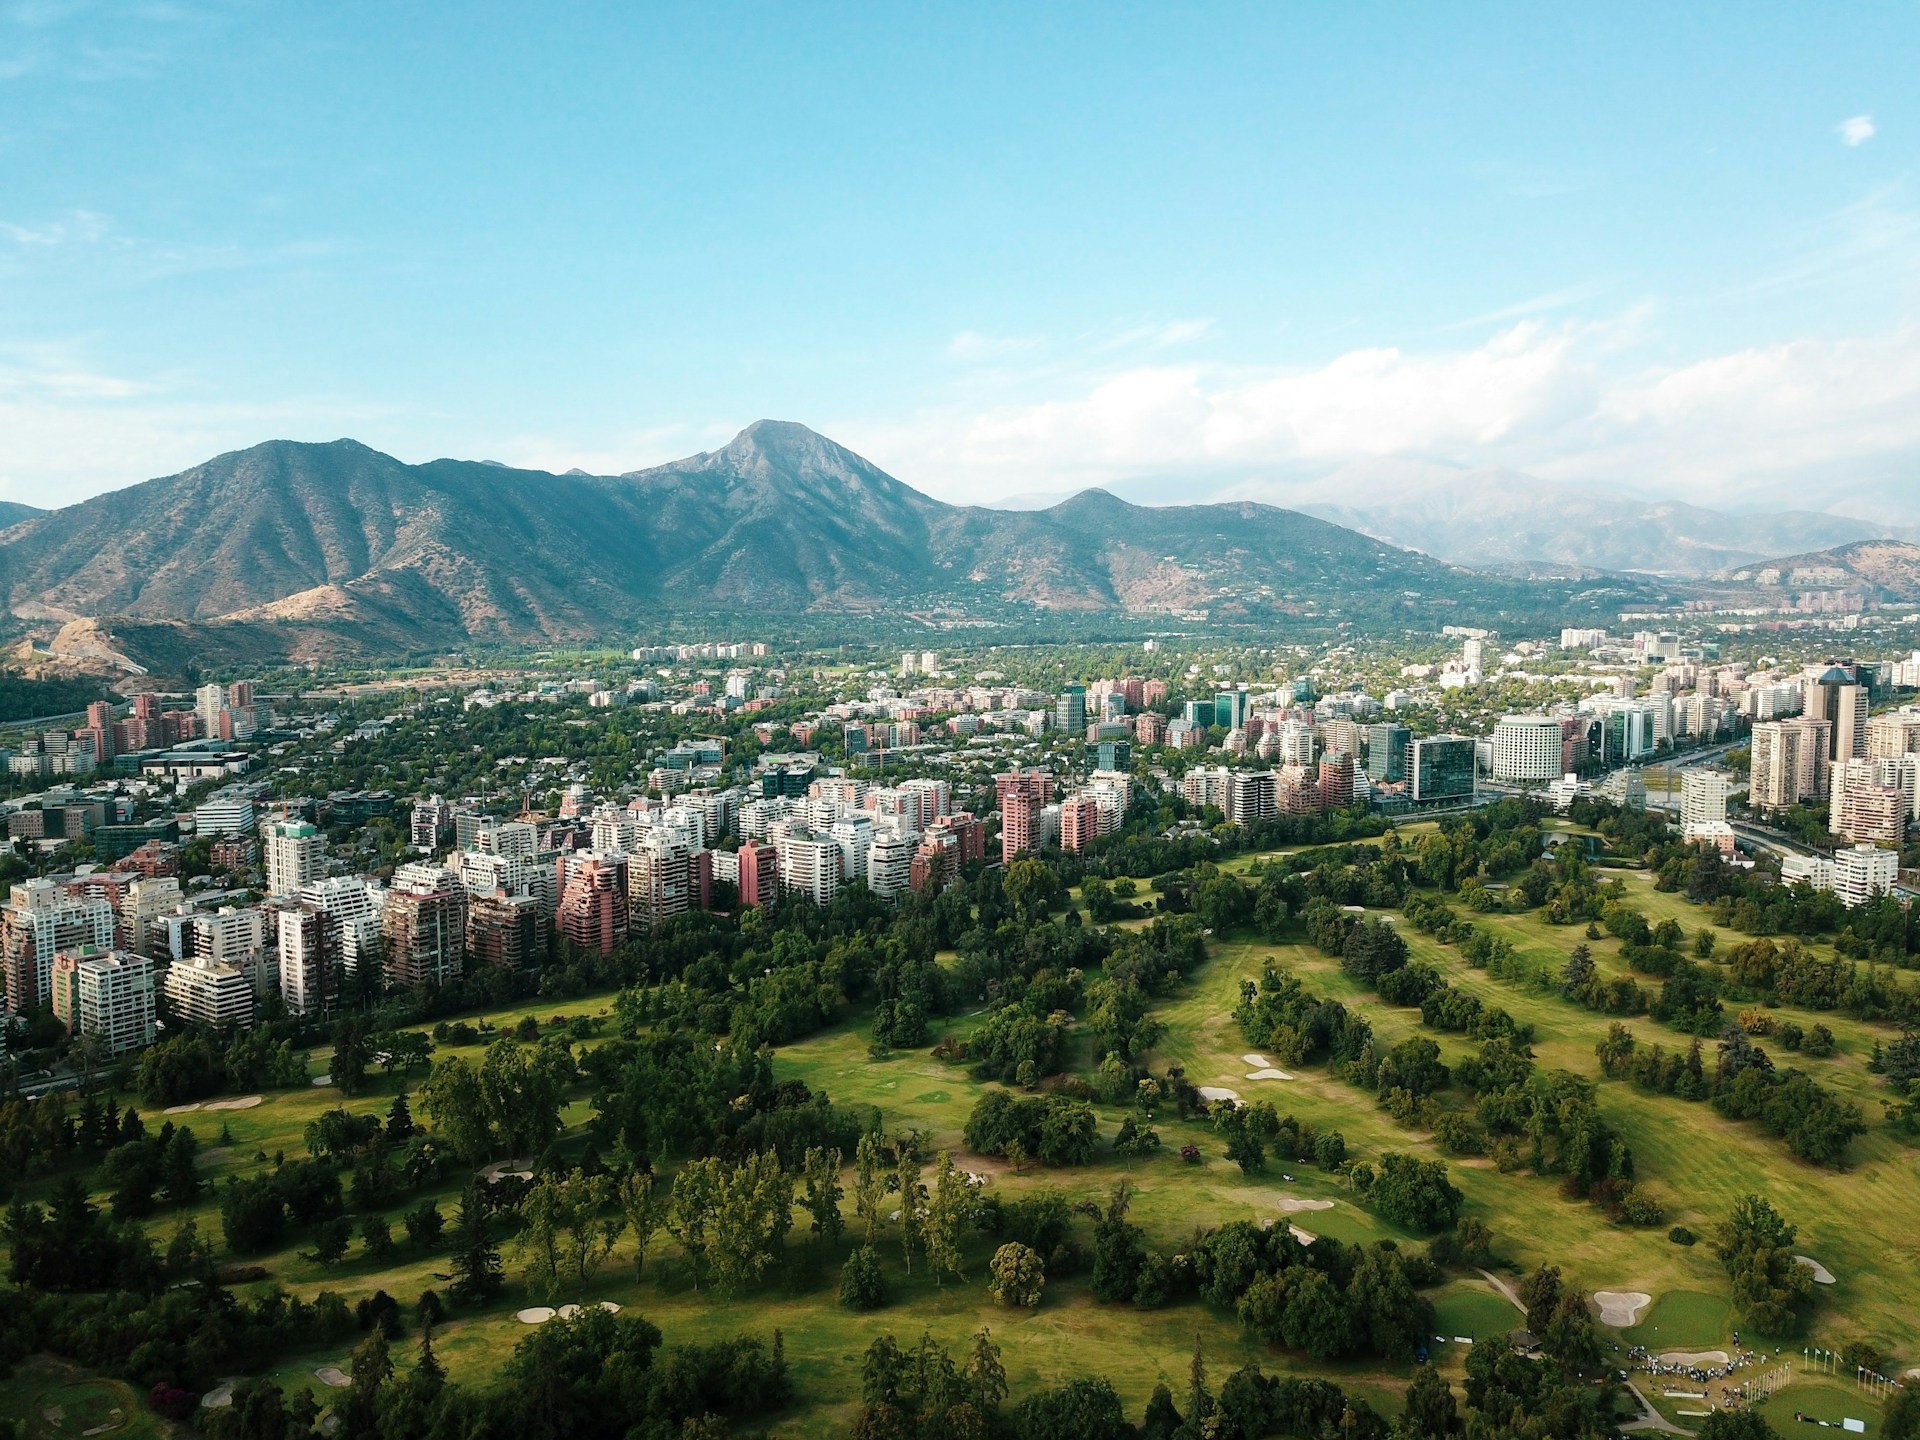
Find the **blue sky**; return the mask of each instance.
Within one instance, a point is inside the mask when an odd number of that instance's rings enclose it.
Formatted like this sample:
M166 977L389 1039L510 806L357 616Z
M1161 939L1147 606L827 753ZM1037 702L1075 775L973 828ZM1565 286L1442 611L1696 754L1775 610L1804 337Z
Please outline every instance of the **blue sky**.
M101 4L0 3L0 495L49 505L141 479L271 436L359 438L411 461L447 454L616 471L710 447L759 416L804 420L934 493L977 500L1106 485L1145 499L1383 493L1490 468L1708 503L1920 509L1920 6L853 5Z

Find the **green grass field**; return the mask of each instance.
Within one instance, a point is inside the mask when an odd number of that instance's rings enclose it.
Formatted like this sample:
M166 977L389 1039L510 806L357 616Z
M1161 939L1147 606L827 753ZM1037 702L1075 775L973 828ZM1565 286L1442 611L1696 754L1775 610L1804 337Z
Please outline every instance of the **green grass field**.
M1485 1159L1448 1159L1471 1213L1489 1224L1508 1279L1548 1262L1579 1290L1644 1290L1656 1298L1640 1325L1608 1341L1716 1349L1732 1343L1727 1280L1706 1239L1742 1193L1762 1193L1801 1229L1798 1249L1823 1261L1840 1283L1820 1288L1812 1338L1833 1349L1867 1338L1907 1363L1920 1363L1920 1194L1913 1148L1880 1122L1878 1082L1863 1067L1876 1027L1782 1009L1782 1017L1828 1023L1840 1041L1834 1059L1797 1062L1862 1105L1873 1123L1847 1171L1804 1166L1757 1128L1722 1119L1711 1108L1603 1081L1600 1104L1633 1146L1641 1179L1668 1207L1667 1222L1641 1231L1613 1226L1592 1206L1564 1198L1552 1180L1499 1172ZM1255 1359L1272 1371L1330 1375L1386 1411L1397 1410L1407 1368L1326 1366L1261 1346L1233 1318L1192 1303L1155 1311L1094 1304L1081 1277L1054 1280L1036 1314L997 1309L981 1284L991 1245L974 1237L965 1281L939 1287L902 1273L895 1241L881 1245L894 1300L874 1315L851 1315L833 1303L833 1265L814 1282L728 1300L692 1290L670 1249L636 1282L625 1245L587 1287L562 1293L561 1302L615 1301L659 1324L671 1343L781 1330L802 1403L773 1428L782 1437L841 1434L852 1413L819 1402L856 1392L860 1354L878 1333L916 1339L923 1328L954 1347L984 1323L1000 1341L1015 1388L1098 1372L1110 1377L1135 1415L1158 1382L1181 1389L1197 1331L1215 1377ZM1268 956L1295 967L1314 988L1367 1014L1384 1045L1421 1031L1417 1012L1385 1006L1320 953L1302 945L1269 945L1245 936L1215 937L1208 965L1156 1012L1168 1029L1151 1063L1345 1133L1350 1153L1366 1159L1392 1149L1437 1158L1429 1136L1399 1126L1365 1094L1310 1066L1292 1080L1250 1079L1255 1064L1230 1015L1242 979L1256 978ZM1333 1203L1288 1217L1311 1232L1351 1242L1420 1240L1361 1208L1337 1176L1277 1163L1249 1178L1222 1158L1220 1143L1200 1124L1160 1116L1161 1152L1125 1165L1107 1155L1083 1169L1012 1174L1001 1161L965 1160L1006 1195L1055 1188L1074 1201L1097 1201L1123 1175L1137 1188L1132 1214L1154 1247L1172 1253L1202 1228L1233 1219L1279 1220L1284 1199ZM954 1152L981 1084L922 1049L872 1059L862 1016L779 1051L775 1069L847 1104L878 1106L889 1128L915 1127ZM271 1093L253 1109L179 1114L205 1144L204 1171L215 1182L304 1152L304 1125L341 1100L331 1086ZM1594 1049L1610 1023L1546 990L1504 982L1467 967L1456 951L1402 927L1416 958L1438 965L1452 982L1534 1025L1540 1063L1597 1077ZM377 1267L354 1250L330 1272L298 1253L305 1240L258 1260L277 1282L308 1297L330 1287L352 1300L383 1287L409 1309L422 1289L443 1286L444 1257L408 1251ZM457 1380L486 1384L527 1330L514 1312L535 1303L516 1277L503 1301L484 1312L458 1312L436 1335L436 1350ZM1491 1338L1517 1326L1521 1316L1483 1280L1464 1276L1438 1287L1434 1363L1457 1377L1467 1349L1451 1337ZM1582 934L1524 915L1479 919L1553 973ZM1644 873L1619 871L1633 903L1655 921L1673 915L1692 933L1706 917L1679 897L1656 893ZM328 1399L316 1369L347 1364L350 1347L288 1357L271 1378ZM528 1003L484 1017L501 1029L523 1018L607 1013L610 995ZM186 1212L164 1212L151 1226L162 1245L187 1218L218 1239L218 1206L211 1193ZM0 1390L0 1401L28 1420L37 1393L26 1370ZM382 1113L403 1081L377 1076L349 1108ZM1632 1023L1642 1040L1684 1046L1685 1039L1643 1018ZM588 1110L582 1099L567 1109L568 1145L579 1145ZM1622 969L1617 942L1590 942L1603 971ZM1677 1246L1666 1235L1676 1222L1693 1228L1703 1243ZM1469 1052L1463 1037L1435 1036L1449 1061ZM1204 1164L1182 1165L1176 1151L1185 1142L1201 1146ZM1121 1112L1100 1106L1102 1135L1111 1135ZM387 1215L398 1234L414 1195ZM460 1184L449 1180L437 1196L449 1210ZM128 1414L129 1434L146 1422L143 1404ZM965 1014L946 1023L957 1034L978 1022Z
M44 1357L37 1357L22 1364L0 1386L0 1417L19 1422L24 1440L62 1440L66 1437L109 1436L145 1440L168 1432L133 1388L119 1381L84 1376L78 1369Z

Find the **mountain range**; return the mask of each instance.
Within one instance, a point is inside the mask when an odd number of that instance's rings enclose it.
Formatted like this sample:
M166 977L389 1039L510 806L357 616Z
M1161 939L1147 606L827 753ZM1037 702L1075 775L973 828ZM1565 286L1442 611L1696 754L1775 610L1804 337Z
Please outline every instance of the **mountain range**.
M761 420L719 450L623 475L558 474L455 459L410 465L349 439L320 444L273 441L59 510L36 513L0 531L0 586L10 612L57 652L164 656L231 651L309 656L354 651L421 652L472 642L518 644L604 639L681 612L722 612L751 616L1060 613L1242 617L1412 612L1424 606L1495 608L1535 593L1296 512L1251 502L1141 508L1094 489L1037 512L948 505L921 493L803 425Z

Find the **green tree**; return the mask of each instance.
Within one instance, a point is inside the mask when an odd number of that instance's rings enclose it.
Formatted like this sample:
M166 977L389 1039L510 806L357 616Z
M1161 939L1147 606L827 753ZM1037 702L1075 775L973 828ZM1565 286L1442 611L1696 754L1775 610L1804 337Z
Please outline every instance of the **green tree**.
M1537 1336L1543 1336L1552 1317L1561 1300L1563 1289L1561 1273L1557 1267L1541 1265L1522 1280L1518 1292L1526 1313L1526 1327Z
M453 1226L449 1293L458 1302L476 1305L487 1303L505 1287L503 1263L477 1182L469 1182L461 1197Z
M1018 1242L1010 1242L1000 1246L995 1252L990 1263L989 1293L996 1302L1004 1306L1023 1306L1028 1309L1036 1309L1040 1303L1045 1283L1044 1261L1036 1251Z
M861 1245L851 1254L842 1269L838 1290L838 1301L845 1308L857 1311L866 1311L878 1308L886 1303L887 1290L878 1255L871 1245Z
M840 1206L844 1191L839 1179L842 1157L838 1148L809 1147L803 1159L802 1205L810 1217L810 1228L817 1248L831 1254L837 1247L846 1227Z
M882 1154L879 1136L870 1132L861 1134L856 1147L855 1194L856 1216L861 1223L863 1244L869 1248L875 1245L879 1235L885 1191L885 1181L881 1174Z
M329 1270L344 1257L352 1237L352 1222L347 1216L333 1216L316 1221L311 1230L312 1250L305 1255Z
M643 1279L646 1256L654 1237L665 1222L667 1209L665 1189L656 1185L652 1172L636 1171L625 1178L619 1185L619 1202L635 1244L635 1280Z
M969 1178L953 1164L949 1151L940 1151L936 1162L935 1181L929 1196L923 1235L929 1267L938 1286L944 1274L962 1279L962 1259L959 1247L959 1234L972 1209Z

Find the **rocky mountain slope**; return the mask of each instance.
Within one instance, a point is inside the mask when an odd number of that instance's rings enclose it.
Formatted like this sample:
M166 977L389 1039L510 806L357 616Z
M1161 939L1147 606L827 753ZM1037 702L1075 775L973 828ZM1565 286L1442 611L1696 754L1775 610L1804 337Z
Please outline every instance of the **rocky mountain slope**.
M1920 544L1886 540L1869 540L1815 552L1803 553L1731 570L1718 577L1729 582L1792 590L1860 589L1869 592L1876 599L1894 601L1920 601Z
M933 606L1175 615L1349 612L1435 600L1496 604L1521 590L1295 512L1251 503L1149 509L1091 490L1046 510L1017 512L942 504L800 424L759 421L721 449L621 476L560 475L450 459L410 466L349 439L321 445L273 441L0 530L0 583L13 616L55 627L78 618L114 617L117 626L185 621L247 628L249 652L278 630L369 649L423 649L466 641L525 643L604 637L667 611L834 614Z

